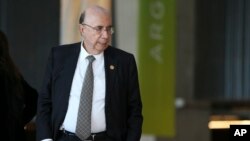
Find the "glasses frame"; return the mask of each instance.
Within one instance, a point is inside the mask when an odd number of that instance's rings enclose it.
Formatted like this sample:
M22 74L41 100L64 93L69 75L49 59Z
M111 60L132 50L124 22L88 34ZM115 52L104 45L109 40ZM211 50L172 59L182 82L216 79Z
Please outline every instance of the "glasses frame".
M101 26L94 27L85 23L81 23L81 25L83 25L84 27L84 25L96 31L96 33L101 34L104 30L108 31L106 32L110 34L110 35L114 33L114 30L112 26L111 27L107 27ZM111 30L108 30L109 29Z

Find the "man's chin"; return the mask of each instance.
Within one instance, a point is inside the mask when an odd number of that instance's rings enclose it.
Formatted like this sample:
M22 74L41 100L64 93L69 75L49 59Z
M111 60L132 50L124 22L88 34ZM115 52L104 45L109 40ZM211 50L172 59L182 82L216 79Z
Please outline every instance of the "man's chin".
M105 43L103 44L104 43L99 43L97 46L98 49L102 49L103 50L107 48L108 46L109 45Z
M94 49L99 53L100 53L105 50L108 46L106 45L96 45Z

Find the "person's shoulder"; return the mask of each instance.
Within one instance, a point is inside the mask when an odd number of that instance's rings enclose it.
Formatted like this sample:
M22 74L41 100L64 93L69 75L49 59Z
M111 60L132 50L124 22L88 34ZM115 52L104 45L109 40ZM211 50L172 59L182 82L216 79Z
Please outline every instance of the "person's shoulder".
M68 50L66 49L71 49L75 48L80 47L81 43L82 42L76 42L78 43L66 44L61 45L57 46L51 48L54 50L66 50L64 49Z
M52 47L50 51L50 55L51 57L54 56L56 58L60 58L62 59L66 57L71 55L72 54L76 54L80 51L80 47L81 43L75 43L71 44L66 44L58 46Z
M106 50L107 53L109 54L121 56L133 56L133 54L124 50L111 46L109 46Z
M54 54L58 54L60 55L72 53L77 53L80 49L81 43L79 42L80 43L66 44L62 45L53 47L51 49L51 53Z

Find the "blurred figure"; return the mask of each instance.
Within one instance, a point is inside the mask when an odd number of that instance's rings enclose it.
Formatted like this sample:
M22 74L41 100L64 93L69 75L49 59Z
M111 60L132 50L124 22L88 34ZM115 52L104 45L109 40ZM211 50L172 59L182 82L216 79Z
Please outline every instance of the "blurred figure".
M13 62L10 56L9 51L9 46L8 41L4 33L0 30L0 94L1 98L0 102L1 104L2 118L1 129L2 127L1 136L3 138L7 141L26 141L25 132L24 128L27 123L32 120L36 113L37 97L37 91L30 86L24 79Z

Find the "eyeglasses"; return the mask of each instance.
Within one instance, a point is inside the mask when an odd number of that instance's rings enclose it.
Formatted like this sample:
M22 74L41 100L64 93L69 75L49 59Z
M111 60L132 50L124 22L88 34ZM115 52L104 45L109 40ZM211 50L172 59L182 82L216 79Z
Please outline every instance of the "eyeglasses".
M106 30L108 34L113 34L114 32L114 31L113 27L109 26L111 27L98 26L94 27L84 23L80 24L83 25L84 25L94 30L96 30L94 31L98 34L100 34L105 30Z

